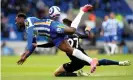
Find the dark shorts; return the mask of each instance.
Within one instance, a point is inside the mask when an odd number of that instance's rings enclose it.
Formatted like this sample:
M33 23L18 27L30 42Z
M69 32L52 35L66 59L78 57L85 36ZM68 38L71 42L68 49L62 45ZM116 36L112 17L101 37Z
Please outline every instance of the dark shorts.
M58 48L62 41L69 39L68 38L68 36L64 34L60 35L61 34L52 34L51 38L55 46Z
M113 36L104 36L104 41L107 42L117 41L118 39L116 35L111 35Z
M54 39L53 40L54 45L58 48L62 41L67 40L67 37L65 36L63 37L58 37Z
M63 69L64 67L65 71L69 72L73 72L78 70L82 68L86 65L90 65L90 64L86 62L81 60L76 60L78 61L73 61L66 63L63 64Z

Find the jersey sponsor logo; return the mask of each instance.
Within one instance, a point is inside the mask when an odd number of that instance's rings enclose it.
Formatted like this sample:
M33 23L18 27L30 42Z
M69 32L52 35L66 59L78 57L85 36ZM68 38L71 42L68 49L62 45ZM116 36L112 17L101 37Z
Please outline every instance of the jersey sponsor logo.
M38 22L34 23L34 25L46 25L50 26L50 22Z
M53 20L47 20L43 22L35 22L34 25L46 25L50 26L50 25L52 21Z
M49 28L41 27L35 27L34 30L43 30L49 32L50 32L50 29Z
M27 28L33 26L33 24L31 20L31 18L27 18L26 21ZM28 23L27 24L27 22L28 22Z
M29 26L29 22L27 20L25 23L26 28L27 27Z
M60 28L58 28L56 29L57 33L63 33L62 29Z

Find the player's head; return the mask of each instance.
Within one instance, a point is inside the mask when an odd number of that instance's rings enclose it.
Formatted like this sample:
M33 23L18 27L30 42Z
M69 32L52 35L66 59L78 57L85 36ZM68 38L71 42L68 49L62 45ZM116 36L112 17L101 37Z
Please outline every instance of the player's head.
M25 27L24 20L25 22L26 17L27 16L23 13L18 13L15 20L18 27Z
M72 21L66 18L64 20L63 18L63 23L68 26L70 27L72 22Z
M107 15L104 16L104 21L107 21L109 18L109 16Z
M52 6L51 8L50 6L49 13L50 17L54 18L58 18L60 15L60 8L57 6Z
M110 16L110 18L114 19L115 17L115 15L112 11L109 16Z

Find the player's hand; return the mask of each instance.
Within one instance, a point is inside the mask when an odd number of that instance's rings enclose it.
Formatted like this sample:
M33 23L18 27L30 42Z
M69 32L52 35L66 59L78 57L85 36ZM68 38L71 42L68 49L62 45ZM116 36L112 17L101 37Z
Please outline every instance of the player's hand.
M18 65L22 65L26 60L26 58L23 54L21 58L17 63Z
M33 46L36 47L37 47L37 44L36 43L32 43Z

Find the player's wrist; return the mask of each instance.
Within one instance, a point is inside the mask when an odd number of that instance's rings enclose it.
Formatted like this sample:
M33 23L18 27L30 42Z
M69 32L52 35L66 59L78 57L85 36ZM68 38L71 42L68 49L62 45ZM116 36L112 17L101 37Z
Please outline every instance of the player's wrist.
M26 60L26 54L25 54L21 56L21 60Z
M82 9L82 7L79 12L80 15L83 15L85 13Z
M26 59L29 55L30 51L28 50L27 49L22 57L24 59Z

